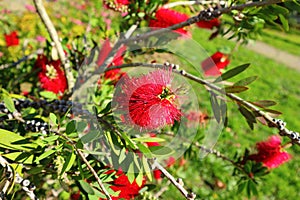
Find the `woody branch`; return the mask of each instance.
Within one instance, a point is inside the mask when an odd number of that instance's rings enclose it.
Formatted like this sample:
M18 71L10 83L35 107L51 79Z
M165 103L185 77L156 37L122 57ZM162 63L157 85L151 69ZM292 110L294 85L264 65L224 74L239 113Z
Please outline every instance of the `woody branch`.
M60 59L62 64L67 78L68 84L68 88L69 92L71 91L74 85L74 79L70 65L69 61L66 56L61 43L57 32L51 20L48 15L44 6L42 2L42 0L33 0L35 6L38 13L48 32L52 40L53 41L58 52L58 55Z
M188 73L186 71L178 69L178 65L171 64L172 69L174 73L178 74L191 80L206 86L211 89L218 92L219 93L225 95L235 102L244 106L261 116L268 122L270 127L275 127L278 129L281 136L286 136L290 138L294 144L300 145L300 140L299 133L290 130L285 127L282 123L278 123L278 120L275 119L265 112L261 110L251 103L232 93L228 93L222 88L208 81ZM118 66L112 66L104 71L106 72L114 69L123 68L134 67L138 67L159 68L163 69L167 66L165 64L151 63L152 64L144 63L129 63L131 64L126 64Z

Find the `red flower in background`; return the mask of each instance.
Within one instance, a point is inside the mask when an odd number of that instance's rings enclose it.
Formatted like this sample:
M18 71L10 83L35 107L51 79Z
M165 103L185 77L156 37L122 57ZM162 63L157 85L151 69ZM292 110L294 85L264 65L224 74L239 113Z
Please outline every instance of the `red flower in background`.
M156 19L154 19L150 20L149 25L149 27L155 27L164 28L180 23L186 21L189 17L185 14L174 11L169 9L161 8L157 10L156 15L155 14ZM179 28L181 29L177 29L176 31L183 34L187 34L187 31L183 28Z
M208 29L213 29L215 27L219 27L221 25L221 21L217 18L214 18L214 19L207 21L203 20L196 23L198 27Z
M15 46L19 45L19 41L18 34L16 31L14 31L9 34L4 34L5 38L6 44L7 47L14 46Z
M137 183L135 179L131 184L126 175L120 168L116 173L115 175L116 177L111 184L113 184L109 187L116 192L120 191L118 197L112 197L112 200L117 200L121 199L130 200L135 199L133 198L139 195L140 188L141 189L145 185L146 181L145 178L142 182L142 184L140 187ZM110 170L105 173L107 174L111 174L116 171L114 170Z
M259 142L255 145L259 153L251 155L247 159L253 160L257 162L262 162L265 167L271 168L275 168L291 159L291 155L284 151L283 150L281 144L281 138L278 136L272 136L266 141Z
M126 12L127 9L129 4L130 4L130 1L128 0L104 0L104 5L107 7L116 11L122 12Z
M61 69L60 64L60 60L52 61L48 61L47 57L44 55L38 55L38 59L36 61L35 65L36 67L41 69L41 70L38 75L40 83L42 88L48 91L51 91L57 94L58 93L64 93L64 92L67 88L67 81L63 70Z
M129 78L127 75L123 78L124 80L121 85L122 89L122 93L116 96L116 102L120 105L118 105L124 114L124 118L127 123L128 121L130 125L136 125L140 130L145 129L153 129L161 127L167 125L173 124L175 120L180 120L181 114L176 103L177 96L173 92L170 86L171 82L171 71L156 70L149 73L136 78L136 77Z
M95 63L99 66L103 65L105 60L109 55L112 49L112 48L108 39L106 39L103 44L101 49L100 50L97 62ZM112 66L113 65L117 66L118 65L122 65L123 63L123 54L126 49L125 45L124 47L123 45L116 53L112 61L109 65L108 67ZM121 69L115 69L109 71L104 74L105 79L110 79L115 82L116 82L125 74L121 72Z
M204 60L201 64L205 76L217 76L222 74L220 70L225 68L230 62L229 58L228 60L228 55L226 55L218 51L210 57Z

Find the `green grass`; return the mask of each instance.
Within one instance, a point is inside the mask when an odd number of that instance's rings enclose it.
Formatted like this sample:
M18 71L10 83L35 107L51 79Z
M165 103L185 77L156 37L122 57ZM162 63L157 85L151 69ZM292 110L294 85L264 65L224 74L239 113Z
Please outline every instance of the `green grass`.
M240 47L233 55L229 68L246 63L251 63L251 67L237 77L232 80L235 81L250 76L256 75L260 78L249 86L251 89L239 95L247 100L275 100L279 103L273 108L283 112L283 114L280 118L287 122L287 127L299 132L300 122L297 118L300 104L299 100L300 94L300 90L298 82L300 78L300 73L243 47ZM211 155L206 157L202 160L198 159L186 168L172 172L178 176L183 176L186 187L191 189L197 194L199 199L247 199L247 194L237 194L237 179L231 175L232 167L227 163L215 158ZM246 122L238 111L236 106L232 103L228 103L228 111L229 121L228 128L224 129L215 147L229 157L233 157L236 152L242 153L245 148L251 148L253 153L256 142L264 140L270 135L277 134L277 130L269 128L260 124L255 125L254 131L251 131ZM297 199L300 194L299 190L300 184L300 167L299 146L294 146L287 150L293 155L293 159L289 162L278 168L273 170L270 174L266 176L266 180L258 186L259 196L251 199ZM219 48L227 46L233 48L235 44L219 37L212 41L207 40L210 33L200 29L196 29L193 34L193 39L199 43L207 50L208 54L212 54ZM162 199L178 199L180 193L171 185L170 191L165 192ZM220 180L225 183L226 189L210 188L207 183L214 185L215 180ZM199 95L204 94L200 90ZM285 137L284 142L289 141Z
M284 32L279 30L271 29L265 29L260 39L262 41L268 44L277 48L295 55L300 56L300 31L295 29L294 29L289 32Z

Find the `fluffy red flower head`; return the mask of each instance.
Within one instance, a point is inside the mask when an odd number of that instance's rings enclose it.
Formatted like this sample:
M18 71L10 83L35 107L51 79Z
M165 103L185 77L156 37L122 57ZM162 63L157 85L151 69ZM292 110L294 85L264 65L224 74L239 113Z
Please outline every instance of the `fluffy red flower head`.
M16 31L14 31L9 34L4 34L5 38L6 44L7 47L14 46L20 45L19 44L19 40L18 35Z
M96 63L99 66L101 66L109 55L112 49L112 48L108 39L107 38L104 42L102 47L99 53L98 59ZM110 71L104 73L104 75L105 79L109 79L115 82L116 82L125 74L121 72L121 69L115 69ZM116 53L112 61L108 67L112 66L113 65L117 66L118 65L122 65L123 63L123 54L126 49L125 45L124 47L123 45Z
M125 121L141 130L146 130L160 128L163 126L173 124L176 120L180 120L181 113L177 105L177 97L174 93L171 87L171 71L155 70L146 75L142 75L139 77L134 77L130 78L127 76L125 76L121 84L121 88L122 90L120 94L116 96L116 101L118 105L124 116Z
M157 10L156 15L155 14L156 19L154 19L150 20L149 25L151 27L166 28L173 25L186 21L189 17L185 14L174 11L169 9L161 8ZM187 31L183 28L182 28L175 30L179 33L183 34L187 34Z
M262 162L264 166L268 167L269 168L275 168L291 159L291 155L286 152L282 150L281 142L281 138L278 136L272 136L266 141L259 142L255 145L259 153L251 155L247 159L253 160L257 162Z
M201 64L205 76L216 76L221 75L221 71L220 70L225 68L230 62L229 58L228 60L228 55L226 55L218 51L210 57L204 60Z
M112 200L117 200L121 199L130 200L135 199L133 198L139 195L139 193L140 189L145 185L146 181L145 178L142 182L141 186L139 186L135 180L131 183L126 175L122 170L118 170L115 175L116 177L116 179L114 179L110 188L116 192L120 191L118 197L112 197ZM110 170L105 174L110 174L116 171L113 170Z
M198 27L208 29L213 29L215 27L219 27L221 25L221 21L217 18L214 18L214 19L207 21L203 20L196 23Z
M40 83L42 88L48 91L51 91L57 94L58 93L64 93L64 92L67 88L67 81L63 70L61 69L60 64L60 60L52 61L48 61L48 60L45 55L38 55L38 59L36 61L35 65L36 67L41 69L41 70L38 75Z

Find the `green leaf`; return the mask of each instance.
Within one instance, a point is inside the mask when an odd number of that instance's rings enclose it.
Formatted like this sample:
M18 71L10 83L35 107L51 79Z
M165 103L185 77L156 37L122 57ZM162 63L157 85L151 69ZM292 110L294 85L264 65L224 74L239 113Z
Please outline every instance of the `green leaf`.
M234 68L226 72L217 78L214 82L214 83L226 80L235 76L239 74L245 70L250 66L250 63L246 63L248 64L244 64Z
M68 157L67 157L62 169L61 174L62 175L64 173L69 171L74 163L76 158L76 153L75 155L74 151L70 153L69 153Z
M84 191L89 194L94 195L95 194L93 189L90 185L90 184L83 180L79 180L79 183Z
M10 99L12 98L6 95L5 94L3 100L5 105L10 112L14 112L15 111L15 107L12 99Z
M243 106L241 106L238 108L240 112L246 119L248 121L252 123L256 123L256 119L254 114L246 108Z
M245 182L244 180L242 183L238 185L238 188L237 193L241 193L245 188L247 184L246 180Z
M139 138L135 138L131 139L134 141L143 142L164 142L165 140L165 139L157 137L140 137Z
M248 90L248 88L244 86L227 86L229 87L225 87L226 94L227 93L238 93Z
M4 154L3 156L14 161L15 162L19 162L25 164L31 164L33 163L34 155L30 154L32 153L24 152L14 152L12 153Z
M42 91L39 93L41 97L43 97L47 99L52 99L50 100L54 99L57 99L57 95L55 93L48 91Z
M47 151L40 155L35 161L37 163L41 160L42 160L48 157L57 151L55 150L51 149Z
M279 18L282 24L285 31L289 31L289 25L288 20L285 18L286 17L281 14L279 14Z
M248 77L240 80L238 82L234 83L234 86L246 86L250 84L256 80L257 80L258 76L250 76L252 77Z
M49 117L53 124L56 125L57 125L57 118L55 114L54 113L50 113Z
M28 140L28 139L15 133L2 129L0 129L0 147L9 149L25 151L30 151L37 148L38 146L38 145L29 141Z
M144 145L141 143L137 143L137 146L140 151L148 158L153 158L152 153L149 148Z
M270 109L264 109L264 111L272 114L277 115L277 116L282 114L282 112Z
M126 157L126 148L122 148L119 155L119 163L123 163L121 162L124 161Z
M249 102L259 107L263 108L273 106L277 104L275 101L267 100L262 100L254 102Z
M141 169L138 174L136 178L136 182L139 187L141 187L144 179L143 172L143 170Z
M92 130L90 131L86 134L84 135L80 138L83 144L89 143L90 142L98 138L99 134L99 131L97 130Z
M151 170L147 159L144 155L142 158L142 162L144 170L146 174L146 175L151 183L152 180L152 177Z
M66 134L68 135L72 133L76 130L75 121L73 120L69 122L66 127Z
M131 163L129 166L127 174L126 174L130 183L132 184L133 183L135 178L134 169L134 163Z
M210 99L212 108L214 115L215 118L218 123L222 122L221 121L221 109L216 96L215 94L211 92Z

